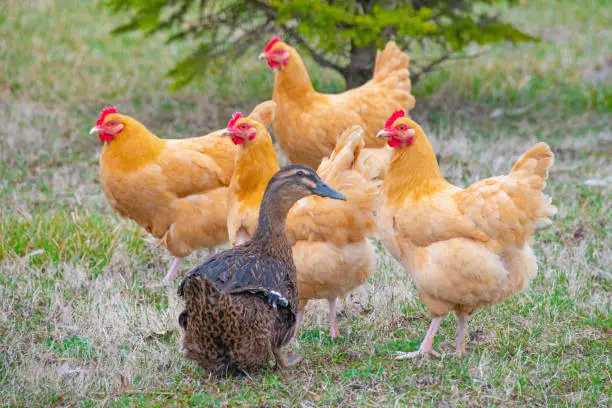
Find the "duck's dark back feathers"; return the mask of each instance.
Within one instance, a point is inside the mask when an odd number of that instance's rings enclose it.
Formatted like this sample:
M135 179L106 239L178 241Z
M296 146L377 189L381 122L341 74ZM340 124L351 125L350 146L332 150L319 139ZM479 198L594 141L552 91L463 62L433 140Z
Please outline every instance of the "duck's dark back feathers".
M292 307L289 300L293 294L293 285L289 279L288 262L280 257L258 251L251 243L246 243L229 251L221 252L190 272L179 286L178 293L183 297L183 284L191 276L197 275L204 276L220 290L227 293L236 294L247 292L262 295L273 307Z
M241 370L247 371L262 366L270 359L271 353L277 353L281 346L286 345L294 335L298 300L295 266L292 261L290 245L278 246L272 252L263 242L250 241L235 248L219 253L188 273L179 285L178 293L186 302L186 309L179 317L179 323L184 330L183 344L187 357L194 360L204 369L213 373Z
M245 292L238 294L230 294L219 290L212 282L202 275L194 274L185 279L182 285L182 292L186 302L186 314L180 323L184 330L183 342L187 357L196 361L202 367L212 373L223 371L250 370L265 365L274 350L289 341L293 335L295 320L295 314L288 308L276 309L263 300L262 295Z

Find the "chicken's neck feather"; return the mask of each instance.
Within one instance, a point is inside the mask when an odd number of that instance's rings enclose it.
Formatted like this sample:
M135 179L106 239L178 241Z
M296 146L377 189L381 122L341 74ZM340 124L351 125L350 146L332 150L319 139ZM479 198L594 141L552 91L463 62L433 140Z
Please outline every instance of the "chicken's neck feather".
M383 189L388 201L392 205L400 205L407 196L415 201L439 191L449 186L442 174L430 142L424 134L420 134L411 146L395 148L384 184Z
M275 81L273 95L273 100L278 101L286 98L296 102L305 101L317 94L314 89L309 75L301 57L293 48L290 52L290 57L287 65L280 69L275 71Z
M153 134L143 125L135 121L126 122L124 131L112 141L105 144L102 151L101 160L110 167L116 170L128 172L137 170L156 159L167 143Z
M271 140L268 134L258 130L258 136L252 141L247 143L240 151L237 158L235 170L231 181L230 188L236 200L248 206L252 206L259 205L263 197L267 184L274 174L280 169L274 148Z

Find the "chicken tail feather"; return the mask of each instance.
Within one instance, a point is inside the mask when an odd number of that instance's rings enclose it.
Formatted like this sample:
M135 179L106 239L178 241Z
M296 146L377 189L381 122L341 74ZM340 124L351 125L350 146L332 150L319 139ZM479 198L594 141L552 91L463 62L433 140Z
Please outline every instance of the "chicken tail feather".
M539 142L517 160L510 173L510 177L523 183L527 183L530 189L541 193L534 195L530 194L530 198L525 201L536 205L532 209L536 221L535 225L538 229L551 223L550 217L557 213L557 208L552 205L551 198L543 194L542 191L546 185L546 181L548 177L548 172L554 161L554 155L547 143Z
M375 199L377 196L381 182L377 180L368 180L361 174L355 170L355 165L363 151L364 143L364 132L362 128L358 126L354 126L341 134L337 141L335 150L328 159L324 159L317 171L323 180L346 195L349 203L356 208L363 214L363 220L368 220L367 224L373 224L372 213Z
M334 150L328 159L323 159L333 162L337 169L346 170L352 168L356 158L358 157L365 144L364 139L364 130L359 126L353 126L353 127L343 132L338 138Z
M512 176L524 179L526 177L529 179L531 187L535 189L541 190L545 187L549 169L552 165L554 161L554 155L549 147L546 143L540 142L535 145L520 158L517 160L512 169L511 176Z
M408 68L409 64L409 56L398 47L394 41L389 41L386 45L383 51L378 51L375 64L373 79L374 82L382 82L391 79L394 83L394 88L403 90L410 91L411 85Z

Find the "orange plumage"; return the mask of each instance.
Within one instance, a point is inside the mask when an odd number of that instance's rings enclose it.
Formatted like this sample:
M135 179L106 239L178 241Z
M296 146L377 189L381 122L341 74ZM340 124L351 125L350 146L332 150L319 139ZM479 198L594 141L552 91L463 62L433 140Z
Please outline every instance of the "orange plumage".
M254 233L257 227L259 208L264 192L269 180L280 168L270 138L256 137L252 141L246 142L237 154L235 168L230 184L228 223L229 242L233 245L237 245L247 241ZM274 102L268 101L257 105L248 117L240 120L244 125L249 124L257 135L267 134L266 126L270 124L274 117L276 106ZM247 147L249 154L244 153Z
M103 190L111 207L119 214L138 223L161 242L176 259L166 279L171 279L182 258L199 248L212 248L227 241L227 215L229 184L233 170L237 148L231 141L215 132L202 137L178 140L160 139L135 119L106 109L91 132L99 134L104 143L100 157L99 173Z
M364 282L375 269L374 250L367 236L374 229L373 205L378 189L377 183L367 181L357 172L352 169L363 145L363 131L357 127L346 132L339 140L338 146L329 159L325 159L316 171L328 185L346 195L346 202L327 199L313 196L302 199L291 210L287 219L287 235L293 246L293 257L296 264L301 311L309 299L328 299L330 306L330 334L335 337L337 333L335 306L336 298L343 296ZM265 102L257 107L249 118L239 119L236 127L246 123L249 127L244 132L256 131L256 136L243 144L237 158L235 171L230 186L231 193L228 226L231 244L242 243L252 236L256 227L259 208L265 186L271 177L279 168L272 140L265 128L273 119L275 108L274 102ZM227 131L234 134L237 130Z
M363 176L366 180L379 181L383 181L386 177L393 150L387 146L377 148L365 148L361 151L354 164L354 169Z
M273 40L262 55L275 71L275 79L273 97L279 108L273 126L274 134L283 150L292 162L304 164L316 168L324 157L328 157L334 148L338 135L356 124L365 130L365 143L367 147L378 147L383 144L375 138L376 131L381 127L387 117L396 109L412 109L416 102L410 92L411 86L408 69L409 57L400 50L394 42L387 43L385 49L377 55L373 78L362 86L339 94L326 94L315 92L304 63L296 50L279 40Z
M509 175L482 180L463 190L448 183L440 171L431 145L420 126L409 118L399 117L379 133L395 149L383 187L382 203L376 214L380 236L392 255L406 267L414 279L421 299L429 309L433 317L432 324L419 352L406 354L411 357L419 353L433 353L432 342L442 317L452 311L458 315L457 354L464 352L465 319L479 308L495 304L525 289L538 270L531 243L536 227L550 223L549 217L557 211L542 192L554 156L545 143L538 143L517 161Z

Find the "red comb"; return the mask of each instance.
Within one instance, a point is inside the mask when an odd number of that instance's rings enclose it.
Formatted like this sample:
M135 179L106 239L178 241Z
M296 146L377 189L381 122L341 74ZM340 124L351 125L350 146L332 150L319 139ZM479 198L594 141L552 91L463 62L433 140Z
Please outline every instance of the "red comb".
M117 109L114 107L111 106L104 108L100 114L100 116L96 123L96 126L102 125L104 120L107 115L117 113Z
M277 36L278 37L275 37L268 43L264 49L264 52L267 52L271 50L271 49L276 43L281 41L281 38Z
M227 128L232 128L235 124L237 120L243 117L243 114L240 112L235 112L232 116L230 120L227 125Z
M387 129L391 128L391 127L397 118L404 117L405 115L404 111L401 109L393 112L393 113L386 122L385 125L385 129Z

